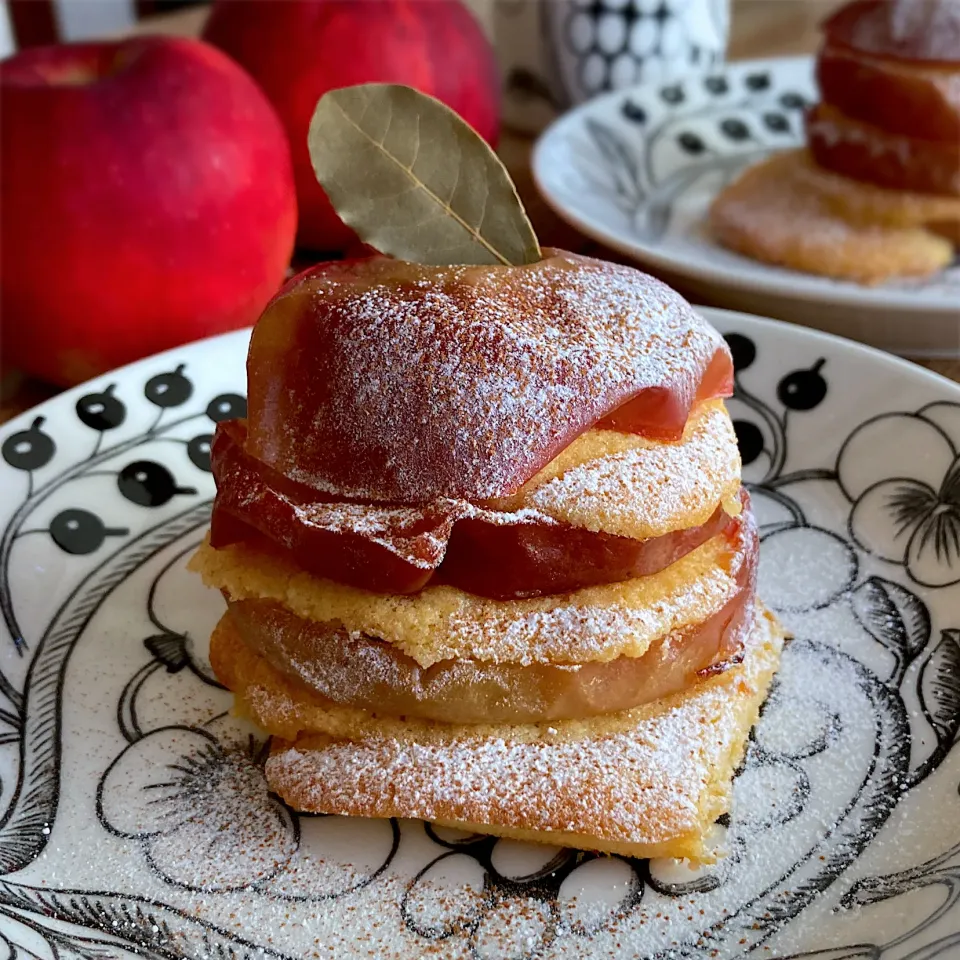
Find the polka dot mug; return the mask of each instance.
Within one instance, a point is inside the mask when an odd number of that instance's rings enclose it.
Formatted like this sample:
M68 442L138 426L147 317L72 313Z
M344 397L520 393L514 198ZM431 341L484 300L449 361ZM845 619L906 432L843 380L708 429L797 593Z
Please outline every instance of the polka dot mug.
M496 0L493 25L504 91L504 121L511 127L526 132L536 132L562 111L601 92L643 82L660 82L713 68L724 59L730 20L729 0Z

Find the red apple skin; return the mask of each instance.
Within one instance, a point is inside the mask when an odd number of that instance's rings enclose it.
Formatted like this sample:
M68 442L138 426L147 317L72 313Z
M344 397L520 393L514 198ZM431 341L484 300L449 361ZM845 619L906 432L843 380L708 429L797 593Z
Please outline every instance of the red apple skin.
M216 0L202 36L232 56L258 81L279 114L291 143L300 215L298 244L314 250L341 251L356 242L356 235L340 221L315 177L307 149L307 129L318 100L327 90L367 82L404 83L436 97L458 112L489 143L495 143L499 126L499 85L492 47L470 11L455 0L432 2L413 0Z
M80 44L28 49L0 64L0 307L3 361L56 384L70 385L133 360L199 338L253 323L284 280L296 231L296 203L289 147L276 114L253 80L219 50L194 40L144 37L118 43Z

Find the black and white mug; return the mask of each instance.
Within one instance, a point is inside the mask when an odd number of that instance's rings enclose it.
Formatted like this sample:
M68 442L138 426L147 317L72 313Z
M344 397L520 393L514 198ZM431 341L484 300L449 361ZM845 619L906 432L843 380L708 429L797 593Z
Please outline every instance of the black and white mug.
M526 132L537 132L563 110L603 92L642 82L668 81L690 73L708 71L724 60L729 30L730 0L495 0L493 26L503 85L503 111L505 124Z

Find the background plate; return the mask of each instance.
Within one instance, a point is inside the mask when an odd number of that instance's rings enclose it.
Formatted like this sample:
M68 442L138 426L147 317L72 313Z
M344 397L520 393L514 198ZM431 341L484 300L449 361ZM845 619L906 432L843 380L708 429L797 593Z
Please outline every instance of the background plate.
M715 828L728 856L698 873L672 863L635 861L451 833L424 824L297 815L266 792L260 734L227 715L231 700L211 676L205 649L223 601L183 568L203 534L213 491L207 449L215 420L243 414L245 332L201 342L132 366L54 399L0 431L0 955L11 958L344 957L674 957L807 956L901 960L953 956L960 945L960 750L955 746L960 715L960 388L905 363L810 331L717 311L708 314L729 337L737 362L737 396L731 403L763 536L760 590L796 634L736 784L734 813Z
M918 356L960 356L960 265L926 281L904 281L871 288L763 264L719 247L705 231L705 215L714 196L746 166L773 152L803 144L803 109L817 98L811 57L734 62L706 77L694 77L666 86L639 86L598 97L567 113L545 132L535 147L532 164L537 185L550 206L586 234L653 267L692 300L792 320L898 352Z

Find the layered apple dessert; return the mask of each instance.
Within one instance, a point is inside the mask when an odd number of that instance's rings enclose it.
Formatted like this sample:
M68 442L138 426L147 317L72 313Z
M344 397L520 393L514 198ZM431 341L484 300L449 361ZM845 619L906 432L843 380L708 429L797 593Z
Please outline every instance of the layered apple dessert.
M736 437L722 399L732 390L732 361L724 340L674 290L634 269L548 249L539 262L518 266L427 266L381 257L320 265L295 279L272 301L255 327L248 354L248 417L219 424L211 451L217 492L209 535L191 564L228 604L211 640L211 664L244 713L273 737L266 772L270 787L295 809L331 814L427 819L472 830L635 856L709 857L704 835L730 804L731 781L778 662L783 632L755 595L758 537L741 477Z
M825 22L816 68L821 101L811 106L805 116L806 149L779 154L752 167L715 199L710 214L711 228L720 242L746 256L808 272L870 284L901 277L928 277L952 263L960 246L960 0L856 0L841 7Z

